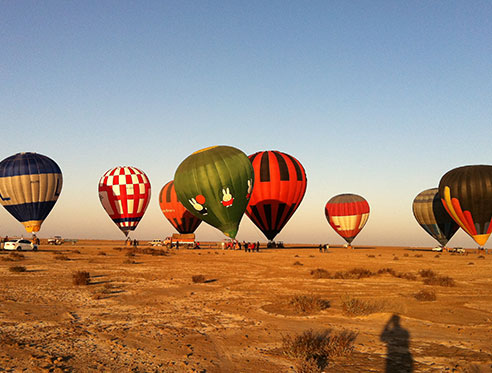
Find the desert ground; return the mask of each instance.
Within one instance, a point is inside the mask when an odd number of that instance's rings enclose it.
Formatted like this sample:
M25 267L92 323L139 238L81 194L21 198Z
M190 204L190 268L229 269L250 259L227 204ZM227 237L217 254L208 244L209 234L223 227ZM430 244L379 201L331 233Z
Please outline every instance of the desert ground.
M211 246L196 250L172 250L125 247L122 241L85 241L57 246L41 245L39 252L23 252L19 255L0 251L0 371L11 372L305 372L382 372L386 371L417 372L492 372L492 255L471 250L465 255L432 252L429 248L380 247L331 248L323 254L316 248L297 245L284 249L263 249L258 253L224 250ZM316 366L310 370L302 364L302 359L289 354L287 341L312 329L314 333L326 332L323 336L350 335L352 343L342 353L316 360ZM323 307L304 310L292 303L295 299L318 300ZM90 280L87 285L75 285L72 278L77 271L89 272ZM435 300L416 299L419 294L435 294ZM431 277L439 280L429 284L423 283ZM18 273L11 267L22 267L26 270ZM362 272L370 273L367 277L355 278Z

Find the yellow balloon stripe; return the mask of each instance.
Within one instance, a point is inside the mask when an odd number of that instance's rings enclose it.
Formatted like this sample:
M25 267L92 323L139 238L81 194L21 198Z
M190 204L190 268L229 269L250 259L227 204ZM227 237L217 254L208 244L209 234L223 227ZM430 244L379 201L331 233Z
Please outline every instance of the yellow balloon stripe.
M464 230L471 236L472 234L467 228L465 223L460 219L453 205L451 200L450 189L448 186L445 186L444 191L444 200L449 213L453 218L460 226L463 230Z

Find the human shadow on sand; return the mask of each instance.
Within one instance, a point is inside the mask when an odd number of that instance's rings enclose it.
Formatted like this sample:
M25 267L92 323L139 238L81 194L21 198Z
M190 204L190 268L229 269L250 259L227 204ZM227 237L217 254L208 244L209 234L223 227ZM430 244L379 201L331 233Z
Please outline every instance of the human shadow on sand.
M385 369L385 373L409 373L413 372L413 358L409 349L410 333L400 325L400 316L393 314L386 324L379 338L387 345L387 351Z

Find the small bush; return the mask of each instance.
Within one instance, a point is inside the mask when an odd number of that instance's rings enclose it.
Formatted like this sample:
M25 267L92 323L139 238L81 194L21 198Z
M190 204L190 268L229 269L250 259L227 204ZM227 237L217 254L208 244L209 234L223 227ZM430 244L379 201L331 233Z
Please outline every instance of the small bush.
M474 265L474 262L469 262L468 265Z
M205 276L201 275L193 275L192 278L193 283L204 283L206 280Z
M26 272L26 267L22 266L11 266L10 268L9 266L9 271L12 272L20 273L21 272Z
M382 310L384 305L383 303L372 302L364 300L347 295L342 297L342 310L344 314L351 316L359 316L368 315Z
M481 255L480 255L476 258L479 259L485 259L485 256Z
M302 263L298 261L297 261L292 264L295 266L303 266L303 263Z
M351 331L343 330L338 333L334 333L330 330L318 331L314 331L310 329L297 336L293 336L287 335L282 337L282 350L285 355L292 359L296 360L296 371L304 373L321 372L332 358L348 355L353 351L353 345L356 338L357 334Z
M78 250L73 250L72 253L76 254L80 254L82 253Z
M440 254L437 254L433 257L437 258L440 258Z
M101 251L100 253L99 251L97 255L106 256L107 255L106 252Z
M367 257L370 258L375 258L376 256L372 254L367 254Z
M317 279L324 278L331 278L331 276L329 272L323 269L319 268L315 269L310 272L313 277Z
M132 251L128 251L125 255L125 256L130 257L135 257L136 254Z
M314 258L316 256L314 255L309 255L310 258Z
M425 278L423 283L426 285L436 285L446 287L452 287L456 286L455 281L451 277L445 276L434 276L436 277L431 277Z
M358 279L371 277L375 275L376 274L371 271L363 268L353 268L353 269L343 272L336 272L333 278L338 279Z
M437 275L435 272L430 269L421 269L423 270L419 270L418 274L422 277L425 278L429 278L436 277Z
M415 254L414 257L419 258L423 257L423 255L421 254Z
M123 264L137 264L137 262L131 259L128 259L124 261Z
M408 280L413 281L417 280L417 276L415 274L408 272L401 272L396 274L395 277L404 279Z
M89 272L83 271L78 271L72 274L73 285L88 285L90 282L90 276Z
M389 274L396 277L396 271L394 269L390 268L383 268L379 270L378 270L377 274Z
M409 255L410 254L406 253L402 256L407 257L409 257Z
M16 252L12 252L7 256L2 258L2 261L20 261L25 260L25 256L21 253Z
M393 260L399 260L399 259L396 255L395 257L394 255Z
M60 254L53 257L55 258L53 259L58 260L66 261L70 260L69 257L65 256L67 255Z
M311 295L299 295L291 297L289 303L297 312L302 313L311 313L320 311L326 309L330 307L329 301L323 300L319 296Z
M414 294L414 298L420 301L435 301L436 299L436 295L434 291L432 290L428 290L422 289L424 290L420 290L418 293Z

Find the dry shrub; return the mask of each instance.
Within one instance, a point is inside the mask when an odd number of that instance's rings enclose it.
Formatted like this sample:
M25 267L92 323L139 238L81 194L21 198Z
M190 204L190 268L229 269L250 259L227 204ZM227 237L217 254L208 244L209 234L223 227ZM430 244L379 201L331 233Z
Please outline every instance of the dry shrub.
M436 299L436 295L434 291L433 290L429 290L423 289L424 290L420 290L418 293L414 294L414 298L420 301L435 301Z
M113 250L121 251L125 248L120 247L114 247Z
M205 276L201 275L193 275L192 278L193 283L204 283L206 280Z
M420 269L418 273L421 277L425 278L429 278L436 277L437 275L435 272L430 269Z
M90 276L89 272L83 271L78 271L72 274L73 285L88 285L90 282Z
M409 257L409 254L408 253L404 253L403 257L404 256L405 257Z
M67 256L63 254L60 254L53 257L55 258L53 259L58 260L66 261L70 260L68 256L67 258Z
M330 302L322 299L318 296L314 295L299 295L291 297L289 303L297 312L305 314L308 313L318 312L322 310L326 309L330 307Z
M125 256L130 257L135 257L136 254L132 251L128 251L125 255Z
M452 287L456 286L454 279L448 276L436 276L434 277L429 277L424 279L423 283L426 285L436 285L446 287Z
M384 303L364 300L347 295L343 295L341 300L342 304L342 310L344 314L351 316L360 316L367 315L381 311L384 307Z
M419 258L423 257L423 255L421 254L415 254L414 257Z
M99 251L97 255L106 256L107 255L106 252L101 251L100 253Z
M25 266L11 266L10 268L9 266L9 271L12 272L20 273L22 272L26 272L26 270L27 270Z
M309 255L310 258L314 258L316 256L314 255Z
M481 255L480 255L476 258L479 259L485 259L485 256Z
M468 265L474 265L474 262L469 262Z
M379 270L378 270L377 274L379 275L384 274L389 274L396 277L396 271L394 269L390 268L383 268Z
M25 256L22 253L12 252L6 257L3 257L2 260L5 261L20 261L25 260Z
M82 253L78 250L73 250L72 253L76 254L80 254Z
M394 255L393 260L399 260L399 259L396 255L395 257Z
M375 273L367 269L361 268L353 268L353 269L343 272L336 272L333 278L338 279L358 279L371 277L375 275Z
M324 269L318 268L316 269L311 271L310 273L313 277L317 279L324 278L332 278L329 272Z
M125 264L137 264L137 262L133 260L129 259L126 260L122 263Z
M370 258L375 258L375 255L371 254L367 254L367 257Z
M401 272L396 274L395 277L404 279L408 280L413 281L417 280L417 276L414 274L410 272Z
M320 372L325 368L330 359L348 355L353 351L353 345L356 338L357 334L351 331L345 330L335 333L330 330L316 331L310 329L297 336L285 335L282 339L282 350L285 355L292 359L296 360L296 372L303 373Z
M433 257L437 258L440 258L440 254L437 254Z
M298 261L297 261L292 264L295 266L303 266L303 263L302 263Z

